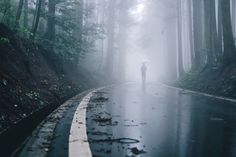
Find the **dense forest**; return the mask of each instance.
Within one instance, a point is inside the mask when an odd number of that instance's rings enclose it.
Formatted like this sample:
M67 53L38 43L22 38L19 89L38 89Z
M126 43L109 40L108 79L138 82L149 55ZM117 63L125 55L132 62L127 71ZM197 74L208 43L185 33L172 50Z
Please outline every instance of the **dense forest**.
M148 80L156 82L160 81L182 87L220 95L236 97L236 70L235 66L236 54L235 42L236 32L236 4L235 0L138 0L14 0L0 0L0 16L1 28L0 32L1 70L1 86L3 94L10 81L13 87L7 92L21 93L20 85L13 82L21 80L22 84L31 77L33 85L38 87L34 81L39 74L46 74L44 70L40 71L46 62L51 69L50 75L55 75L55 80L48 83L49 76L38 79L40 85L48 85L44 90L48 91L49 87L66 75L66 81L69 87L76 84L78 88L87 81L94 86L98 82L102 84L129 81L140 81L140 65L146 62L148 69ZM16 114L16 110L6 107L10 101L6 101L6 106L2 108L1 120L13 121L19 118L8 116L5 111L9 111L9 114ZM31 92L28 97L33 97L38 94L28 88L25 92ZM28 75L21 79L17 77L24 73ZM12 76L17 74L10 74L15 69L18 76ZM24 117L25 113L21 112L20 117ZM32 109L24 109L30 113ZM38 63L43 65L37 68ZM12 107L17 108L17 103ZM12 97L8 95L6 99ZM20 63L22 59L22 68ZM66 88L62 87L62 91Z
M147 1L143 0L129 1L110 0L112 1L100 0L93 1L87 0L67 0L63 1L57 0L1 0L1 22L11 28L17 35L34 40L50 50L77 64L89 64L96 70L100 70L109 74L121 73L125 69L124 62L128 50L132 50L128 40L132 30L139 28L139 32L133 40L134 45L139 45L139 49L149 50L154 48L155 43L162 46L156 49L158 55L156 61L164 60L161 65L167 75L172 75L168 77L174 80L179 77L190 71L200 71L210 69L226 68L234 63L235 47L234 41L235 33L235 2L229 0L223 1L219 0L203 1L205 0L189 1L185 0L167 1ZM1 38L2 43L7 42L7 38ZM82 58L90 58L83 62ZM147 57L152 58L153 52ZM169 11L164 9L169 6ZM140 11L143 15L137 15ZM91 65L88 60L94 64L96 65ZM171 63L166 61L171 59ZM152 32L157 35L151 35Z
M141 80L140 66L145 66L145 82L157 84L165 84L183 89L188 89L225 97L236 98L236 0L230 0L0 0L0 136L12 128L17 130L14 126L28 118L36 115L35 126L44 118L65 101L83 91L111 84L134 83L140 84ZM24 133L33 131L27 128ZM18 144L23 141L23 135Z

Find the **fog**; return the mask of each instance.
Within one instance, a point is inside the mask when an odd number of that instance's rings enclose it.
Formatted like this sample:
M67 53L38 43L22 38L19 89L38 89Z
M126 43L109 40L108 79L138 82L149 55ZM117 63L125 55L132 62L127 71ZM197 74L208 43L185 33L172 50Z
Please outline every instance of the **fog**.
M88 4L94 6L96 10L91 17L92 19L96 19L97 23L101 25L104 32L101 38L96 41L95 51L87 54L81 64L93 71L97 72L99 71L107 77L114 81L123 82L141 82L141 70L140 70L142 63L145 63L147 70L147 82L154 82L163 81L167 82L177 80L182 74L190 71L193 66L193 61L195 58L195 53L200 53L196 55L201 55L201 62L203 67L206 62L207 55L206 52L207 50L204 39L204 17L199 18L198 22L193 20L194 12L193 3L198 3L201 8L203 5L203 1L195 2L184 0L131 0L133 1L125 0L124 1L114 0L109 1L103 0L98 0L94 1L87 1ZM202 27L200 31L194 32L194 26L197 22ZM202 37L198 37L198 41L194 41L193 33L196 33ZM215 9L215 21L217 22L218 9ZM199 12L200 16L204 14L203 9ZM197 42L202 44L193 46ZM217 2L215 7L218 7Z
M177 68L177 29L176 2L163 0L157 1L137 0L131 1L115 1L107 2L103 0L96 0L97 11L94 15L101 24L105 32L103 38L96 42L96 52L94 53L88 54L83 64L90 67L93 65L95 59L97 64L93 67L96 72L97 68L112 79L116 81L141 82L141 70L140 70L142 63L145 63L147 70L147 81L151 82L172 80L176 80L178 71ZM184 66L187 71L189 68L189 54L187 53L183 56L184 62ZM184 52L188 52L189 47L185 46ZM188 41L187 37L182 40L187 43ZM116 3L116 8L112 3ZM112 4L114 8L109 8ZM109 56L112 62L109 62ZM112 67L111 71L108 66ZM184 36L188 36L185 32ZM102 67L97 65L102 64Z

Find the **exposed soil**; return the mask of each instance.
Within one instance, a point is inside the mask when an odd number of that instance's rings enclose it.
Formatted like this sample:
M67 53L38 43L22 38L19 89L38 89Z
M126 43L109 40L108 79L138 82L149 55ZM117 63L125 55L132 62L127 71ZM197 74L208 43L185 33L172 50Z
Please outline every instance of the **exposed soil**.
M0 23L0 133L25 118L32 114L39 109L52 104L56 104L60 105L63 101L89 86L88 85L94 86L94 82L90 76L80 72L70 63L64 60L54 52L46 50L43 46L35 42L19 37L4 25Z

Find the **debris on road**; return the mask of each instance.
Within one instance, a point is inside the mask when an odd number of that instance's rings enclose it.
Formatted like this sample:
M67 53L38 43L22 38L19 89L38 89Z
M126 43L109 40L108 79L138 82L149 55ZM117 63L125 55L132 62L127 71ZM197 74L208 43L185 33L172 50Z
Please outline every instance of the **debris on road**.
M110 138L104 139L90 139L89 142L94 143L98 143L102 142L100 143L104 142L107 143L105 142L110 143L115 143L113 142L117 143L126 144L130 144L139 143L140 141L136 139L128 138L121 138L113 139L109 137Z
M94 121L102 123L111 122L112 120L111 116L110 118L104 118L99 116L95 119L94 120Z
M108 98L101 96L99 97L94 98L90 101L93 102L104 102L108 101L109 98Z
M96 131L94 132L89 131L87 133L92 135L105 136L110 136L113 135L105 132Z
M142 154L147 152L141 149L140 151L137 147L132 147L134 148L130 148L131 152L136 155Z

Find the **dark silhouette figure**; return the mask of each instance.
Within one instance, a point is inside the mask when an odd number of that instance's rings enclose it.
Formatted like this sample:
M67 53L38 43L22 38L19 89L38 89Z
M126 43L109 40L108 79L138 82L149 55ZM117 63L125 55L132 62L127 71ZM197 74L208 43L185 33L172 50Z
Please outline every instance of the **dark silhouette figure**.
M141 72L142 80L142 84L145 85L146 81L146 74L147 68L144 62L141 67Z

